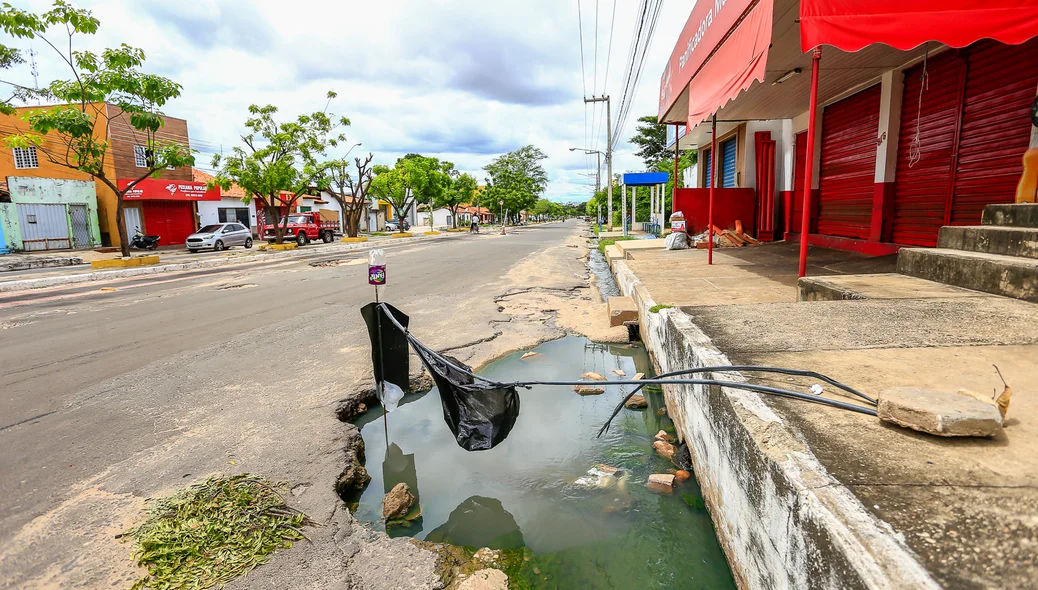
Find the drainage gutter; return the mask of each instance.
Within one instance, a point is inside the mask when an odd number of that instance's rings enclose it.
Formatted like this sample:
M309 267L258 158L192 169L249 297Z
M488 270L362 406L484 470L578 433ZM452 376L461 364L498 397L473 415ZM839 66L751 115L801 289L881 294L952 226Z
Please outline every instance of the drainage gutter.
M688 444L695 470L720 541L740 589L775 588L940 588L889 525L870 514L852 492L830 475L791 427L769 408L760 394L726 387L684 384L663 386L666 405L680 438ZM611 269L622 294L635 300L638 310L641 336L661 372L731 364L725 354L679 309L648 310L657 303L623 260L613 260ZM746 380L727 371L723 377L733 381Z

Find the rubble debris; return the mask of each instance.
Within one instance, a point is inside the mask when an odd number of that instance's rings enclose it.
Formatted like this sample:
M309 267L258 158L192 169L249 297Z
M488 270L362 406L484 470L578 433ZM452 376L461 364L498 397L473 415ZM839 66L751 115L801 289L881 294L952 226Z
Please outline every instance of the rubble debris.
M656 452L669 460L672 460L677 452L677 447L667 441L657 440L652 445Z
M690 471L684 470L677 470L674 475L677 482L682 482L690 479L691 475Z
M622 377L626 376L626 374L623 370L619 369L614 369L612 372L618 376Z
M669 443L673 443L676 441L675 437L663 430L660 430L654 437L654 441L663 441Z
M948 437L957 436L990 437L1002 430L1002 417L997 406L969 397L952 392L911 387L897 387L881 391L878 397L878 417L882 421L934 435Z
M672 474L651 474L648 478L648 488L653 491L668 493L672 493L675 476Z
M585 386L581 386L577 385L579 386L574 386L574 391L580 395L595 395L602 394L606 391L604 389L599 387Z
M599 373L595 372L586 372L581 375L581 377L598 381L606 381L607 379Z
M642 394L633 394L624 404L624 406L629 409L643 409L648 406L648 402Z

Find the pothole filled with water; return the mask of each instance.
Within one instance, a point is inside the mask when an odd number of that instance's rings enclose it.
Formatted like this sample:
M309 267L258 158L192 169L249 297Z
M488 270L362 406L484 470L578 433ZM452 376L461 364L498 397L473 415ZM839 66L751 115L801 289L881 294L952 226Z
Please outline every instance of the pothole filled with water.
M482 547L503 550L500 565L519 588L735 588L695 478L676 484L672 493L656 493L646 486L649 474L673 472L676 466L652 451L653 436L661 429L673 432L673 425L663 413L662 392L646 391L648 409L622 410L607 433L596 439L597 432L626 392L626 387L608 387L603 395L581 396L568 387L538 387L521 391L521 414L508 439L489 451L468 452L459 447L443 419L438 391L408 396L389 417L386 434L380 408L374 408L357 420L366 446L367 469L373 479L357 503L354 516L383 530L381 499L396 483L405 482L418 499L408 524L390 526L386 533L478 549ZM602 345L580 337L568 337L539 345L534 356L521 360L522 350L489 365L480 373L496 380L572 380L589 370L613 379L622 379L614 372L654 374L647 353L638 345ZM619 477L602 477L593 470L599 463L620 469Z

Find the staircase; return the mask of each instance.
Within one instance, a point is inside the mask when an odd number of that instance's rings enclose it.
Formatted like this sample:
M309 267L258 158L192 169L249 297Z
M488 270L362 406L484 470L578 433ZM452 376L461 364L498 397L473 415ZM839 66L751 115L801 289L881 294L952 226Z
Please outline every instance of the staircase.
M883 292L904 291L902 297L911 297L912 291L918 290L922 279L958 288L1005 296L1038 303L1038 205L1033 204L986 205L982 218L982 224L977 226L945 226L940 229L936 248L902 248L898 255L898 272L905 277L914 277L915 281L897 279L898 275L875 275L876 279L884 276L887 284ZM860 288L866 275L800 278L798 299L803 300L870 299L870 289Z

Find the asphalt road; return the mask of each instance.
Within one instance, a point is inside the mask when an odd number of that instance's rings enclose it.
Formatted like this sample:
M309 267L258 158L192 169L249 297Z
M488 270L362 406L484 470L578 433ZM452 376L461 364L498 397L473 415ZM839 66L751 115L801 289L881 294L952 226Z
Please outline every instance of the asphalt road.
M328 405L369 369L366 334L358 310L373 298L366 280L366 251L307 259L134 278L0 296L0 545L4 545L29 523L70 500L90 482L103 481L111 490L144 495L184 477L227 464L277 472L280 458L264 459L268 445L293 446L294 452L328 452L330 433L314 432L288 418L294 409ZM464 235L401 246L389 253L387 299L412 315L412 328L426 333L431 345L460 347L490 335L487 323L498 312L493 297L511 285L504 275L517 261L574 235L576 222L518 229L508 236ZM312 266L321 260L334 266Z

